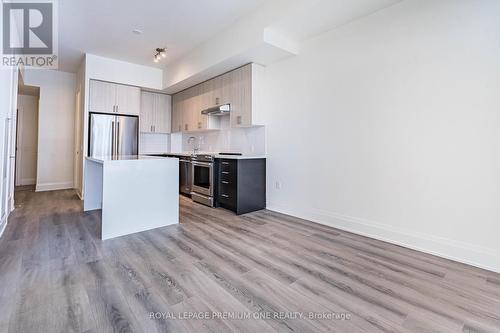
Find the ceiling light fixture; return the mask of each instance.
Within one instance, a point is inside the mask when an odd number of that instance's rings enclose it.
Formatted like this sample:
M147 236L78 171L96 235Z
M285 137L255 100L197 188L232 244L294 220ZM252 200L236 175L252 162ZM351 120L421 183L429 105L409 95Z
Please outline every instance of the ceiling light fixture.
M161 58L165 58L166 56L166 48L156 48L156 52L154 56L154 62L158 62Z

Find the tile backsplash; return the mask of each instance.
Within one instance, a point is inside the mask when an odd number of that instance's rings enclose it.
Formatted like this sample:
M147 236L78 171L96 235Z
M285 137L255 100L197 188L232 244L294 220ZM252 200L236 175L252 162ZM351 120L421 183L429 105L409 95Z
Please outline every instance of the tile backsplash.
M219 130L193 133L174 133L170 134L140 133L140 153L144 154L193 151L193 145L187 141L191 137L195 137L195 146L199 146L199 151L210 152L237 152L249 155L264 155L266 152L266 132L264 126L260 126L244 128L230 128L228 123L227 127Z
M262 155L266 153L265 141L265 127L259 126L260 127L240 128L230 128L214 131L195 133L186 133L182 134L181 144L176 147L172 146L172 151L177 148L177 152L181 146L183 151L193 151L193 145L187 141L192 137L196 138L195 145L199 146L200 151L215 152L237 152L250 155Z
M146 133L140 133L139 150L141 154L156 153L166 153L170 151L170 134Z

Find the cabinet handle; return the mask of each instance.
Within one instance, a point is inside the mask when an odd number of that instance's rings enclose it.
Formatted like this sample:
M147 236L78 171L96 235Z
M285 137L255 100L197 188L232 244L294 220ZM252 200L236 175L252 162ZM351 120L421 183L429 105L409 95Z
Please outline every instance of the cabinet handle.
M225 174L229 174L229 172L227 171L223 171L220 173Z
M187 132L188 128L188 124L185 124L185 129Z
M221 197L225 198L229 198L229 195L225 194L221 194Z
M219 105L220 100L219 97L216 97L215 101L215 105Z
M222 184L229 184L229 182L227 181L222 181L221 180Z
M224 165L229 165L229 162L220 162Z
M198 129L201 129L201 122L198 122Z
M237 116L237 123L239 126L242 122L242 117L241 116Z

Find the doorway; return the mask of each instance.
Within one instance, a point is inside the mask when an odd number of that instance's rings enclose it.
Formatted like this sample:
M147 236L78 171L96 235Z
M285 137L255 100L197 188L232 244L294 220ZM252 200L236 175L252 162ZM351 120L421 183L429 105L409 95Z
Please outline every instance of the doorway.
M16 190L34 190L36 185L37 169L38 141L39 93L39 88L37 87L20 84L18 92L17 122L16 141L15 182Z

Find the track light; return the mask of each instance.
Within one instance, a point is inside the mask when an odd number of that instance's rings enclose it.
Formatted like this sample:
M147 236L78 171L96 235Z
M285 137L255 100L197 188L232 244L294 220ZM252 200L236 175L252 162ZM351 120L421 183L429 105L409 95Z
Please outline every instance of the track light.
M156 52L154 56L154 62L158 62L161 58L166 58L166 49L164 48L156 48Z

